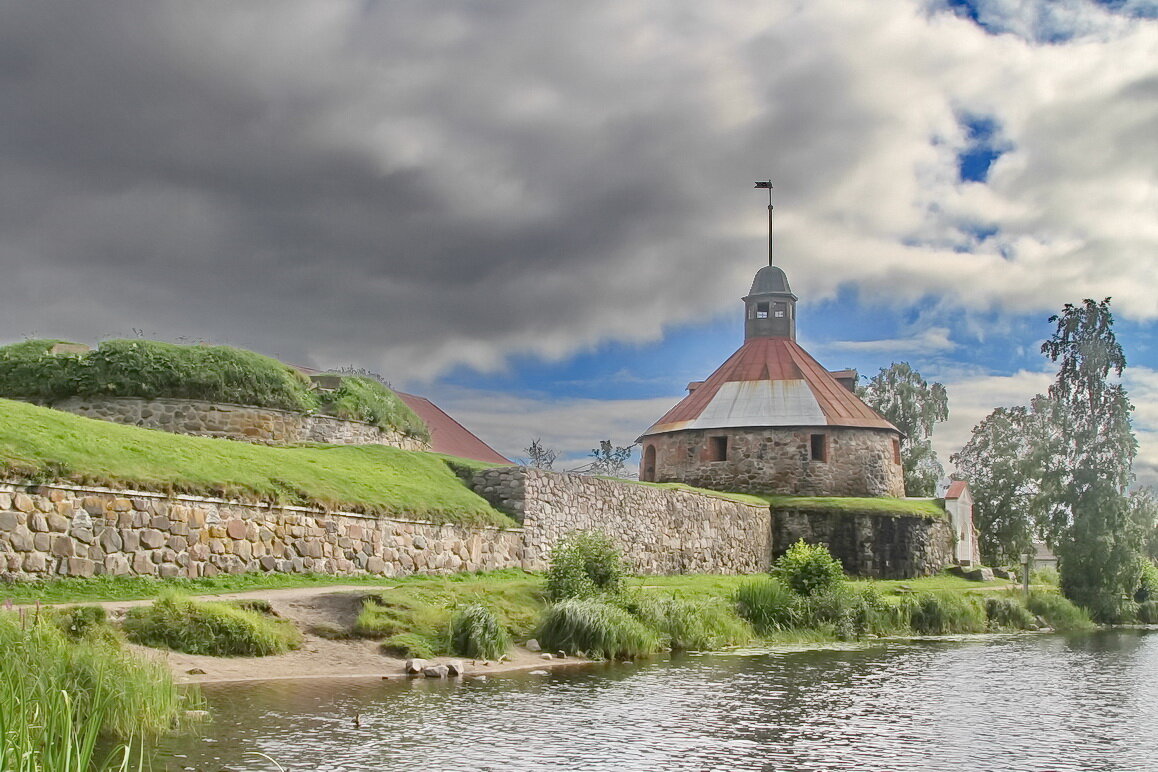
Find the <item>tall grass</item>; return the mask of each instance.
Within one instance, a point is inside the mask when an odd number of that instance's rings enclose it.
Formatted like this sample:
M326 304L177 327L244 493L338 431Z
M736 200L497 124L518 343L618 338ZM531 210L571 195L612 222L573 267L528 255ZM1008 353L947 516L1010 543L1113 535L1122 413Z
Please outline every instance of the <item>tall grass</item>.
M151 606L129 609L124 622L124 628L130 640L147 646L162 647L193 654L216 656L264 656L281 653L299 647L302 641L302 635L293 624L255 611L220 602L200 602L173 592L162 594Z
M984 632L987 628L987 619L985 609L980 600L974 597L950 593L924 593L905 599L909 608L910 622L913 631L925 635L939 635Z
M1036 620L1034 614L1027 609L1018 596L1012 594L1004 596L985 598L985 608L989 629L996 631L1007 630L1019 630L1036 628Z
M753 629L720 602L688 600L679 598L632 594L617 602L626 610L658 634L662 646L673 651L705 651L716 650L749 642L753 637Z
M450 628L451 649L457 654L468 657L484 659L496 659L507 651L510 645L510 636L497 616L486 606L475 603L460 609L452 618Z
M86 772L92 769L128 769L131 758L140 752L140 742L148 736L170 730L184 722L189 703L177 689L167 668L157 662L141 661L103 637L68 638L56 624L39 615L22 616L0 612L0 768L6 772ZM123 741L108 758L96 758L99 744L110 739Z
M591 658L633 658L650 655L659 650L660 642L656 633L625 610L610 603L591 598L566 599L546 609L537 638L545 648L562 650L573 654L581 651Z
M1042 591L1033 591L1030 595L1026 605L1030 611L1043 619L1051 627L1060 632L1082 631L1093 629L1094 625L1087 612L1070 601L1059 593Z
M796 594L778 579L769 577L755 580L740 585L735 592L734 599L738 615L748 621L759 635L766 635L795 627L797 620Z

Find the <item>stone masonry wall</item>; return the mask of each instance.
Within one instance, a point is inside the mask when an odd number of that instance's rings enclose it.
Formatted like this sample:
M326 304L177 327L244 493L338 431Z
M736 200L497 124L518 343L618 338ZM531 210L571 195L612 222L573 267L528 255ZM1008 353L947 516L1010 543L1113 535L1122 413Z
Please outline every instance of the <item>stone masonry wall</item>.
M140 398L71 398L54 404L53 408L91 418L171 432L270 444L291 444L301 442L315 442L337 444L381 444L409 450L429 450L429 446L420 440L382 429L372 424L322 415L314 415L276 409L184 399L162 398L149 400Z
M931 518L886 514L853 513L836 511L812 511L775 508L773 519L772 557L777 558L801 538L807 543L827 545L831 553L841 561L846 572L854 575L888 579L904 579L933 574L953 563L954 533L948 518Z
M768 507L685 491L672 490L588 476L552 473L533 469L511 467L477 472L472 487L498 507L514 512L523 522L526 566L533 569L546 568L551 547L562 537L573 530L601 530L618 542L633 571L644 574L711 573L752 573L767 570L769 565L770 533Z
M814 496L904 496L902 466L894 461L893 432L839 427L768 428L688 430L649 436L644 440L644 453L649 445L656 447L655 480L661 482L680 482L709 489ZM823 433L826 437L826 460L812 460L810 434ZM727 437L726 460L711 461L710 437Z
M0 572L19 578L132 574L165 577L195 577L248 571L319 572L338 574L374 573L390 576L414 573L447 573L523 566L523 533L519 528L468 527L322 511L300 507L265 506L198 497L100 489L65 485L28 485L0 483Z

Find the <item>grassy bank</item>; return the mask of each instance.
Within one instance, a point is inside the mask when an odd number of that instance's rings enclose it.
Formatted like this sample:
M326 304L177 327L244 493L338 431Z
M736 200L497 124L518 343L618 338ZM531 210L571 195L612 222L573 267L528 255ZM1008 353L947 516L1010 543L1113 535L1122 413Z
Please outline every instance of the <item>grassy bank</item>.
M0 612L0 743L0 768L8 772L38 772L50 770L135 769L142 740L182 725L191 704L174 685L169 671L163 665L139 660L122 649L115 636L105 635L95 625L89 633L60 625L49 615ZM111 741L116 747L104 758L97 748L108 747ZM74 637L64 631L68 629L81 633Z
M409 515L441 522L510 526L514 522L464 485L445 458L382 446L341 446L313 445L274 447L166 433L89 419L12 400L0 399L0 476L166 492L174 492L313 506L384 515Z

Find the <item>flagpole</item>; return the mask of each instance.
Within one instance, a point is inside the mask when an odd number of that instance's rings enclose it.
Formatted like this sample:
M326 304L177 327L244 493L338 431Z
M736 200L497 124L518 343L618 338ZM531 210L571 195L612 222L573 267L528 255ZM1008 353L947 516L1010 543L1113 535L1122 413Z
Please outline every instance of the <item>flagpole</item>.
M763 181L757 181L754 188L761 189L766 188L768 191L768 266L773 265L773 216L772 193L773 186L770 179Z

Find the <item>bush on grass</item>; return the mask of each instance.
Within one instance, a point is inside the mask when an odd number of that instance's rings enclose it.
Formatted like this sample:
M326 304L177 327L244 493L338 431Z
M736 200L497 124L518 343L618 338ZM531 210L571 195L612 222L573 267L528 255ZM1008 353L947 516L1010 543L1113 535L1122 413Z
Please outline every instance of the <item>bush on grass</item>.
M909 612L911 626L914 632L925 635L939 635L984 632L988 626L984 607L977 598L954 593L922 593L906 598Z
M450 630L451 651L461 656L479 659L496 659L507 651L510 645L510 636L498 617L486 606L475 603L467 606L456 612L451 621Z
M799 594L807 596L819 592L823 592L839 585L844 581L844 573L840 562L833 558L825 544L809 545L801 539L787 550L776 562L773 572L782 579L787 586Z
M752 628L738 617L726 606L708 601L689 600L672 597L658 597L649 594L635 593L619 600L617 604L658 633L662 647L675 651L705 651L716 650L749 642L753 636Z
M1057 569L1053 567L1032 568L1030 575L1031 584L1043 584L1058 587L1060 582L1060 575Z
M798 596L780 580L774 577L769 577L746 582L738 587L733 598L738 616L749 622L758 634L765 636L796 626Z
M1138 604L1138 621L1143 624L1158 624L1158 600L1148 600Z
M1063 632L1089 630L1095 627L1087 612L1057 592L1032 591L1026 604L1030 612L1040 617L1053 629Z
M264 656L281 653L300 647L302 635L291 623L221 602L199 602L170 591L159 596L151 606L131 608L125 617L124 628L130 640L148 646L167 648L191 654L215 656Z
M100 638L117 643L121 637L116 629L109 622L107 613L102 606L81 606L46 608L41 612L50 620L71 640L90 639Z
M603 594L613 594L620 591L626 572L620 551L605 534L597 531L573 531L561 539L551 551L549 567L546 575L547 595L553 602L571 598L583 598Z
M859 590L854 598L853 621L857 639L870 635L879 636L887 636L905 633L911 630L911 621L909 615L909 608L903 603L890 601L873 586L869 585Z
M660 642L656 633L621 607L593 598L569 598L550 606L546 611L538 632L538 640L544 648L561 650L573 654L581 651L591 658L626 659L647 656L659 650Z

